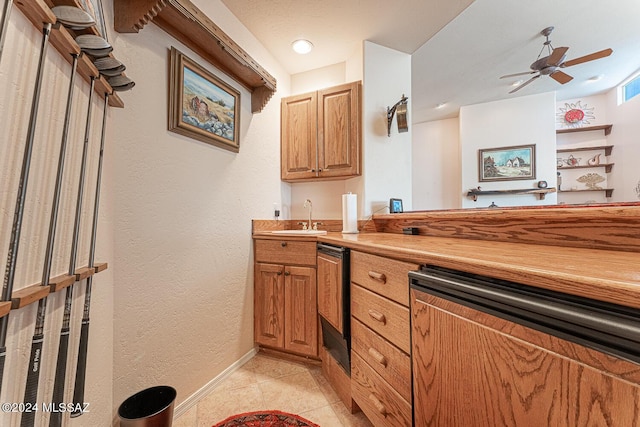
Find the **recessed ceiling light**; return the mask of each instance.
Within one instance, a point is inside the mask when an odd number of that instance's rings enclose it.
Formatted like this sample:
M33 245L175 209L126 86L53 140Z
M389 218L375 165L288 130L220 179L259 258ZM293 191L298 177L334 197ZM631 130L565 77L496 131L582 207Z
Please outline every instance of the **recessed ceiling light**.
M292 48L296 53L301 54L305 54L309 53L312 49L313 48L313 44L309 41L304 39L300 39L295 41L292 43Z
M523 83L523 80L518 80L511 84L512 87L514 87L518 86Z
M445 105L446 107L446 103L445 102L442 102L438 103L435 107L436 109L440 109L444 107Z

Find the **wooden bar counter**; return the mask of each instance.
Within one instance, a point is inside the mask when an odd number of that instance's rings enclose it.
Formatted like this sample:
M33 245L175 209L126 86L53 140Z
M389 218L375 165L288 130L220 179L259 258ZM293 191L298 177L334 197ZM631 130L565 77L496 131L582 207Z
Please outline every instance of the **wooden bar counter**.
M373 254L421 264L429 264L497 278L637 308L640 308L640 203L623 203L614 205L566 207L560 206L502 209L468 209L375 215L369 220L360 222L361 234L341 234L341 221L319 219L329 234L317 236L317 240ZM260 235L264 238L279 238L268 232L274 229L299 228L296 220L284 221L254 221L254 236ZM406 227L415 227L420 235L406 235L401 232Z
M632 307L640 308L640 255L632 252L614 251L476 240L387 233L369 233L353 234L329 233L318 237L318 241L347 247L363 252L410 262L434 265L521 283L529 285Z
M459 299L409 286L408 274L424 265L437 266L564 293L558 300L559 304L569 294L632 308L622 310L636 321L628 329L636 331L640 301L640 204L623 204L614 206L438 211L377 215L360 223L360 234L342 234L340 221L319 220L328 234L315 236L285 237L299 244L297 239L351 248L351 377L327 377L336 389L347 390L345 404L360 408L375 426L448 425L504 425L530 425L529 421L544 413L549 425L584 425L587 421L614 426L639 425L640 401L640 363L633 343L604 347L589 338L526 316L519 318L516 312L499 314ZM257 241L266 239L273 248L290 244L272 230L300 228L296 220L285 221L253 221L253 236ZM624 334L618 336L637 344L638 339ZM319 275L318 290L323 282Z

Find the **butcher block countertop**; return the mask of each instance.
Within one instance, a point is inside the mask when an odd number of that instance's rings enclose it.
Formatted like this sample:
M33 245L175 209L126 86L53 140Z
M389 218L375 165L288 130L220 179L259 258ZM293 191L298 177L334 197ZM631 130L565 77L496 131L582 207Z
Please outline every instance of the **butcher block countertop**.
M613 251L476 240L387 233L369 233L353 234L330 233L317 237L317 241L342 246L368 253L423 264L429 264L497 278L627 306L640 308L640 254L620 251Z

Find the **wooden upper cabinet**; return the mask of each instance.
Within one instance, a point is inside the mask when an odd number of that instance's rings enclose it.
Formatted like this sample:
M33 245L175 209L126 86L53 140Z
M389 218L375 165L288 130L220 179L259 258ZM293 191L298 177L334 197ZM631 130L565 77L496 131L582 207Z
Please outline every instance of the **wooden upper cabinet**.
M315 92L290 97L282 99L281 138L281 180L293 182L312 179L317 180L342 179L361 175L361 81L336 86Z
M316 177L317 163L317 92L293 96L283 99L281 105L281 176L283 180L292 179L306 179Z
M324 178L335 177L346 177L360 175L361 119L361 107L360 82L341 85L318 92L318 140L319 176Z

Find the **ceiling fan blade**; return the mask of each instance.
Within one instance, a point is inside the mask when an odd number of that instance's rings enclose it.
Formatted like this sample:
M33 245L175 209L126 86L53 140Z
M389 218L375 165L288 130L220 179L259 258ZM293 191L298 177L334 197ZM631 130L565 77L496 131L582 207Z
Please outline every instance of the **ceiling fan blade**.
M569 48L567 47L558 47L553 50L551 54L548 58L547 61L547 65L556 65L556 66L561 62Z
M606 57L612 54L613 50L609 48L597 52L567 61L566 61L559 65L563 68L587 62Z
M526 71L528 72L524 72L512 74L501 76L500 79L501 79L520 76L524 75L528 75L536 73L538 71Z
M556 71L550 74L549 76L561 84L565 84L572 80L574 78L573 77L561 71L557 70Z
M510 94L515 92L521 89L532 82L536 79L540 77L540 74L538 74L520 85L509 92Z

